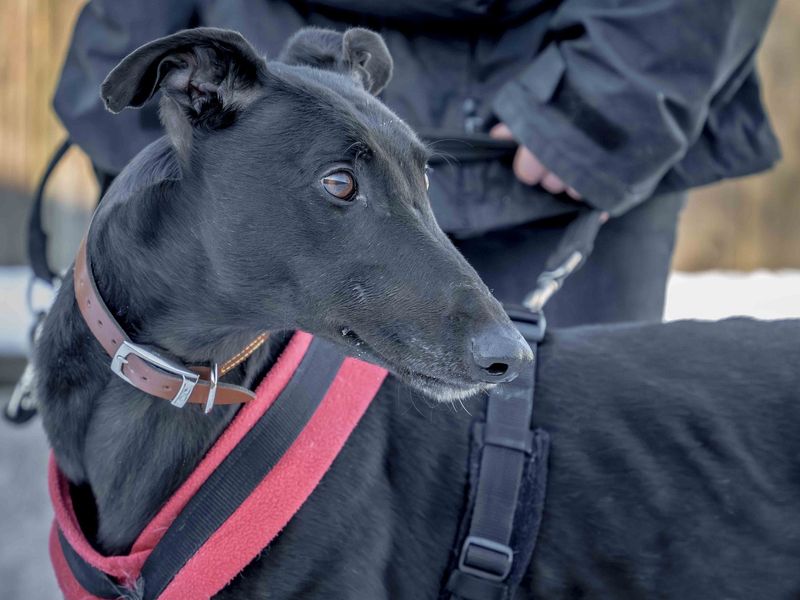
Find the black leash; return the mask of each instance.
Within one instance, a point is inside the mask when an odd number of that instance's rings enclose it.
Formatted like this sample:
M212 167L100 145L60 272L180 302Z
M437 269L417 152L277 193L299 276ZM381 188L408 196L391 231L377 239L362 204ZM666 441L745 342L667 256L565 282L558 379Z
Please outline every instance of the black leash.
M538 277L535 289L528 294L523 301L523 305L534 313L540 313L548 300L560 289L567 277L579 269L586 261L592 252L596 238L602 225L609 216L603 211L586 207L581 209L577 216L567 226L557 248L547 259L544 271Z
M47 254L48 236L43 226L43 215L44 195L47 183L58 164L72 145L72 141L68 137L58 147L48 162L33 199L28 221L28 233L27 246L29 262L33 272L28 285L27 296L28 309L34 317L34 323L29 333L31 346L33 346L40 325L48 309L35 309L33 300L34 288L37 282L41 282L53 291L59 286L60 279L50 265ZM9 399L3 407L2 413L5 420L14 425L21 425L29 421L36 415L37 409L34 391L34 367L29 360Z
M59 277L51 267L47 256L48 236L43 226L43 208L45 187L58 164L72 145L72 141L67 137L58 147L48 163L35 193L28 222L28 234L27 245L29 262L35 277L52 286Z

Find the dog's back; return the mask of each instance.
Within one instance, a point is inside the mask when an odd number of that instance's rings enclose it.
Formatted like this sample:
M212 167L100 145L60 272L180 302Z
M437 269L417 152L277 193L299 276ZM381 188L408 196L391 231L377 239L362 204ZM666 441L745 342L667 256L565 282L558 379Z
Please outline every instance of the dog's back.
M797 598L800 593L800 372L800 321L759 322L747 319L732 319L716 323L687 321L667 324L580 328L555 332L543 350L538 372L539 380L536 419L553 436L546 511L531 573L537 598Z

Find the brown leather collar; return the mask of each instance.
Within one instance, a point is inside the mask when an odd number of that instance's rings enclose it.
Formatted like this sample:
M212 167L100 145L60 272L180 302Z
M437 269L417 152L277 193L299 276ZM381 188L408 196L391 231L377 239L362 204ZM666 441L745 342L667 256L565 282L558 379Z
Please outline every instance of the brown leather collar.
M204 404L206 413L216 404L243 404L255 398L254 393L243 387L218 382L218 378L245 360L267 340L267 333L262 333L242 350L219 367L215 364L210 367L188 367L165 358L155 351L141 347L132 342L106 306L97 289L87 257L85 238L79 248L74 267L74 290L79 309L89 329L112 359L111 368L114 373L138 389L154 396L168 400L175 406L182 407L187 403Z

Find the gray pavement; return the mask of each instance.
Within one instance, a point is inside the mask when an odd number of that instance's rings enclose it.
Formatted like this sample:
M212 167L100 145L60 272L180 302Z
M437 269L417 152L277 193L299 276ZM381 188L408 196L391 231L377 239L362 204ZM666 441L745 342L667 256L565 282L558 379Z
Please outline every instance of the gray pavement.
M52 520L52 513L47 492L46 471L48 455L48 445L39 420L35 419L21 427L13 427L0 418L0 600L53 600L61 597L56 585L47 550L49 530ZM0 405L4 405L11 392L10 386L0 386Z

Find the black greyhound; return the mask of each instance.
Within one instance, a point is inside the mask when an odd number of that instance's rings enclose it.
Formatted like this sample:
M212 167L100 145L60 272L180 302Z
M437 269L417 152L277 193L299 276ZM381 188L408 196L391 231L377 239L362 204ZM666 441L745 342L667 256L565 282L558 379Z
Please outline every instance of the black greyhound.
M470 414L426 399L467 399L470 412L482 411L482 390L528 367L531 354L494 299L435 224L425 194L425 151L411 130L373 97L391 76L391 59L377 34L305 30L293 38L280 60L267 63L236 33L206 29L184 32L150 43L124 60L102 86L111 110L143 104L160 86L167 137L142 152L114 182L94 220L87 248L101 294L131 338L194 364L225 358L265 328L273 332L267 345L225 378L252 388L269 368L294 328L308 331L393 371L321 484L275 542L222 592L219 598L436 598L447 572L464 498ZM714 324L637 325L555 331L540 348L536 420L552 437L550 481L540 538L520 598L796 598L800 596L800 324L735 320ZM123 553L230 421L236 409L175 408L136 390L108 371L108 358L80 317L71 285L63 286L44 325L35 355L42 417L60 468L73 484L83 526L103 553Z

